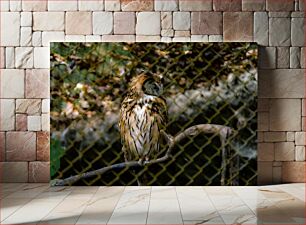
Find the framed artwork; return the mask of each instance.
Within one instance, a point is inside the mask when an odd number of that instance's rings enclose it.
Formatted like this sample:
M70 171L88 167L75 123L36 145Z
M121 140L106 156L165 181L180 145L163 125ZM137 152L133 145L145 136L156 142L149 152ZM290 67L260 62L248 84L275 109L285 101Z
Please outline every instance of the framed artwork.
M191 185L257 185L257 66L258 48L255 43L51 43L51 177L53 185Z

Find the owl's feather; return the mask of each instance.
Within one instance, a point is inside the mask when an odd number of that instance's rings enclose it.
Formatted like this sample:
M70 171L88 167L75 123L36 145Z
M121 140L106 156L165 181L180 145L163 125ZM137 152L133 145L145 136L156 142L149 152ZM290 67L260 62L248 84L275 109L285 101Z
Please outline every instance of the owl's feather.
M162 97L145 94L143 90L143 85L150 77L144 75L140 75L133 80L127 95L123 101L121 107L119 124L122 143L123 145L123 149L126 161L137 160L148 160L155 158L160 149L161 137L160 131L165 128L167 120L167 107L166 102Z

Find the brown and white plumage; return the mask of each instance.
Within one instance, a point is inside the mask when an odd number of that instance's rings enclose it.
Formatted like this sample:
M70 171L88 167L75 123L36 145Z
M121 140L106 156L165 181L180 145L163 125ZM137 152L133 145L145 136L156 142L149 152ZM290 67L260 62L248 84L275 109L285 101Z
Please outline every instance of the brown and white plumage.
M155 157L160 150L161 139L162 137L160 131L165 129L165 127L167 120L167 108L166 101L160 96L162 93L162 84L159 78L160 77L150 76L142 74L134 78L131 83L129 90L121 105L119 124L121 137L125 159L127 161L135 160L146 161L150 160Z

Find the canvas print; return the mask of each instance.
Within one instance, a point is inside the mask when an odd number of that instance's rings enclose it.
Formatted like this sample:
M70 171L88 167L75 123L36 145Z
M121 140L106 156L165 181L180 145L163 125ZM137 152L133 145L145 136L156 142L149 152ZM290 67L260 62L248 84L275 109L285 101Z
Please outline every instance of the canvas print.
M257 175L257 61L258 51L256 43L51 43L51 150L51 184L56 185L180 185L256 185Z

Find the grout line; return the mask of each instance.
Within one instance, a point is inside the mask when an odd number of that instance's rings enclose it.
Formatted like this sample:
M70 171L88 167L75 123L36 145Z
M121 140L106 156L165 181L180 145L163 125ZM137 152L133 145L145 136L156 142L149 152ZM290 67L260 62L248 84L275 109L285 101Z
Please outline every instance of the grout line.
M83 215L84 211L88 208L89 204L88 204L95 196L99 189L99 187L98 187L90 199L86 200L85 204L87 205L83 208L83 209L81 213L79 214L77 219L75 223L76 224L77 224L81 216Z
M72 190L71 189L70 193L65 196L62 200L63 201L59 201L57 205L56 203L56 206L49 211L49 213L44 216L39 222L43 221L43 220L49 216L59 204L60 204L71 194Z
M108 224L113 215L115 210L117 206L125 191L126 187L125 185L121 193L120 197L118 197L118 199L115 205L114 206L112 213L108 219L106 223L107 224ZM111 185L110 189L112 187Z
M180 212L181 220L184 225L183 215L182 214L181 205L178 197L177 190L177 186L175 186L174 190L175 188L176 200L177 200Z
M148 223L148 219L150 207L151 199L152 189L152 185L150 188L149 200L147 212L146 223L147 224Z
M215 211L218 215L221 220L222 220L224 224L226 224L223 218L220 213L211 199L210 194L206 192L205 188L203 187L202 186L203 191L207 194L207 196L210 201L210 202L214 207Z

